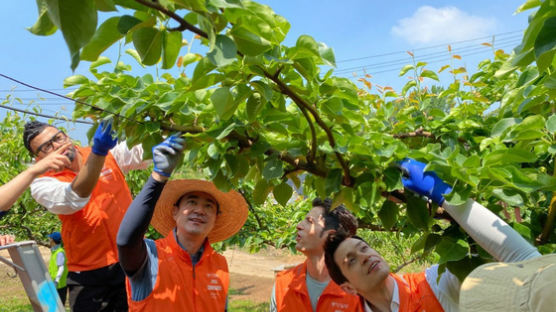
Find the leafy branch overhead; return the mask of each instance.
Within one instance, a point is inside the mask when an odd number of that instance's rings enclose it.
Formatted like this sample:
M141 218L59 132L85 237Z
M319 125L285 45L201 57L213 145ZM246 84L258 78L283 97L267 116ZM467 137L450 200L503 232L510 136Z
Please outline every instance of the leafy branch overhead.
M447 199L456 205L471 197L504 216L507 210L517 208L527 221L515 226L529 240L543 236L539 241L548 246L554 241L552 192L556 190L554 166L556 119L556 78L555 74L556 30L554 1L528 1L521 9L537 8L521 44L512 55L494 49L493 57L480 63L477 72L470 76L464 66L446 65L436 70L410 53L412 63L402 68L400 74L409 78L399 94L390 87L375 86L366 78L359 79L367 89L361 89L349 79L334 75L335 57L331 48L307 35L300 36L293 47L282 44L291 25L268 6L245 0L62 0L56 1L38 0L39 20L28 30L38 35L49 35L60 29L70 51L72 69L82 60L89 61L94 80L78 75L67 78L64 85L80 87L70 94L77 101L74 117L113 118L120 135L131 145L142 143L147 151L170 132L180 131L186 133L188 148L183 167L201 171L222 189L241 188L252 203L253 227L264 231L264 211L258 210L272 192L275 200L286 207L292 198L294 187L311 196L333 197L356 213L366 228L425 233L413 251L429 252L435 248L451 266L477 249L455 226L432 217L444 217L444 211L403 193L399 171L392 165L407 156L429 162L427 166L455 188ZM131 75L131 66L117 61L114 72L102 71L111 61L101 54L116 42L129 47L126 51L142 65L172 70L155 77L149 74L139 77ZM454 79L443 86L431 86L445 69ZM110 17L97 26L98 12L109 12ZM195 40L200 41L202 54L191 50ZM447 246L458 247L457 252L446 254ZM184 41L187 34L195 36L192 42ZM462 58L458 55L451 55L455 63Z

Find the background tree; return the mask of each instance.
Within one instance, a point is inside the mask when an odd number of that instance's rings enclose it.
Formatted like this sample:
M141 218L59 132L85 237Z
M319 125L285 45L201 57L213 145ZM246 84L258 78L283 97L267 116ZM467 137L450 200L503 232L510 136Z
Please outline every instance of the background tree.
M54 1L38 0L39 20L30 30L37 35L49 35L61 29L70 51L72 69L82 60L92 62L90 68L95 80L80 76L67 77L64 85L80 87L70 95L77 101L74 117L113 118L120 135L131 145L142 142L147 151L169 133L179 131L186 134L189 148L183 166L212 180L223 190L234 188L244 190L252 203L250 235L265 241L262 220L290 217L274 214L264 204L271 192L278 204L286 205L292 196L292 184L307 194L332 197L354 211L368 228L393 230L422 237L413 247L413 253L438 252L440 263L461 276L489 257L453 223L434 219L445 217L442 210L402 191L400 172L391 164L405 157L414 157L424 161L455 189L446 199L452 203L460 203L471 197L503 216L526 238L539 244L541 252L554 252L554 207L550 204L555 190L554 163L556 122L554 96L554 54L556 50L556 5L554 1L527 1L519 10L537 8L524 35L523 42L511 56L495 50L493 59L481 63L479 72L470 77L465 69L446 65L435 72L417 60L401 69L400 75L412 75L399 94L390 88L380 88L376 94L360 89L349 79L333 76L335 61L332 49L306 35L300 36L293 47L282 45L290 24L267 6L245 0L64 0ZM182 72L175 77L170 75L134 77L130 66L117 61L114 71L101 71L110 60L99 55L117 41L134 46L126 51L143 65L170 68L176 65ZM183 32L193 32L208 51L203 53L183 52ZM427 88L431 81L438 81L437 72L451 71L454 80L446 87ZM115 12L104 22L97 27L98 11Z

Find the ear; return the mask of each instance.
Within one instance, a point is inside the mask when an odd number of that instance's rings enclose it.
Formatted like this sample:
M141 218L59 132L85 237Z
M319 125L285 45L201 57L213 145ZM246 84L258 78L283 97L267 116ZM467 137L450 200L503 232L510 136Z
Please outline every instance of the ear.
M345 282L340 285L340 286L343 291L347 293L352 295L356 295L358 294L356 290L352 285L352 284L348 282Z
M176 205L173 205L172 212L172 216L175 221L176 221L178 215L179 209L180 208Z

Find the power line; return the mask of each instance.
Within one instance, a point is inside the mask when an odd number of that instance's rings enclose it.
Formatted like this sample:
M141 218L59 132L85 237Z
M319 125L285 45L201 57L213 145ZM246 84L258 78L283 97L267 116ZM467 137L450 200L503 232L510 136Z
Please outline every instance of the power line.
M23 113L41 117L59 120L70 122L86 124L92 125L95 123L91 122L66 118L63 118L55 116L47 115L39 113L29 111L15 108L0 104L0 107L6 109Z
M347 72L359 69L365 69L373 67L383 67L389 65L393 65L402 62L401 66L407 62L409 56L405 56L405 57L383 62L369 64L340 69L339 69L334 72L338 73ZM482 46L470 45L456 49L452 49L453 54L459 54L457 53L467 52L486 49L491 47ZM444 56L449 53L445 51L440 51L436 52L420 55L416 55L415 57L418 61L424 59L422 58ZM506 38L505 40L495 46L505 46L509 44L515 45L519 43L519 38Z
M0 76L17 83L25 86L29 88L33 89L53 95L74 102L85 105L100 111L106 112L115 116L117 116L140 124L145 125L143 122L136 120L130 118L104 109L100 108L88 103L75 99L47 90L40 88L34 86L18 80L9 76L0 73ZM173 127L168 127L168 130L180 131L172 128Z
M5 90L0 90L0 92L29 92L36 91L38 90L32 89L3 89ZM48 88L48 90L53 91L65 91L63 90L69 91L73 91L78 89L55 88Z
M523 32L525 30L515 30L517 31L512 31L480 37L464 40L446 43L425 47L410 49L410 51L417 51L447 46L448 45L453 45L461 43L470 42L494 37L499 36L504 36L510 34L514 34L519 32ZM362 57L348 59L336 61L336 63L342 63L356 61L365 59L381 57L386 56L393 55L401 53L406 53L408 50L401 50L379 54Z
M421 59L417 59L417 61L427 61L428 64L450 61L453 58L450 56L446 57L439 57L427 59L425 60ZM373 74L374 75L387 72L399 71L400 70L399 65L398 66L383 70L377 71L370 71L369 74ZM487 52L485 51L471 51L471 52L459 55L463 57L480 54ZM338 75L345 77L355 78L360 77L362 77L366 74L353 75L349 75L348 72L344 72L346 73L341 73ZM500 48L513 46L513 43L509 43L505 46L500 46ZM366 70L361 68L360 68L360 70ZM406 62L402 64L401 65L408 63ZM390 65L394 66L395 64Z

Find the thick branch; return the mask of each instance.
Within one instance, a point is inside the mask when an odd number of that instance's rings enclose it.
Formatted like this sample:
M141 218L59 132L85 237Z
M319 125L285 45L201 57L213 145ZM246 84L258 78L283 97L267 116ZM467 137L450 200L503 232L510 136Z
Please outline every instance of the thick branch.
M260 67L265 76L274 82L278 87L281 93L286 95L291 98L294 103L301 109L307 109L311 114L315 120L316 123L324 130L327 135L330 144L332 148L336 148L336 144L331 130L326 124L320 117L317 111L308 103L298 95L279 79L277 75L273 75L266 71L264 68ZM344 185L351 186L353 180L350 174L349 167L339 152L335 151L335 154L344 172Z
M197 34L205 38L208 38L208 35L203 31L195 26L190 24L181 17L174 12L168 10L155 1L141 0L135 0L135 1L148 7L152 8L161 12L170 17L176 21L181 25L177 27L173 28L166 29L169 31L180 31L188 30Z
M312 139L312 145L308 160L312 162L315 158L316 156L317 146L317 142L316 131L311 119L310 118L305 109L301 108L300 108L308 123L310 128Z

